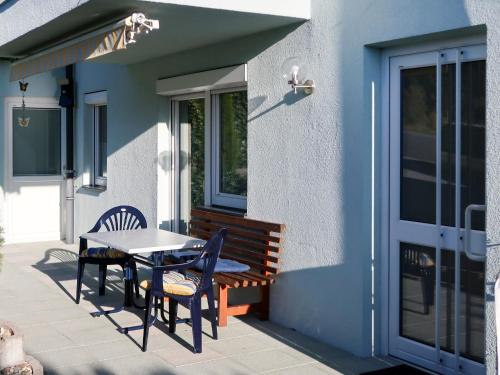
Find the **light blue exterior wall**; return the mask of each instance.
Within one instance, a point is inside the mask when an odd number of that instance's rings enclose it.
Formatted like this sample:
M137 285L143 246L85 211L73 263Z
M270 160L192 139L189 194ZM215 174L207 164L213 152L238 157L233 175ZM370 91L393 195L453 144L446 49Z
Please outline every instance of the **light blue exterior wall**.
M381 313L382 278L389 277L380 273L382 264L389 261L381 256L381 201L380 160L377 158L377 190L373 203L371 197L371 87L375 87L376 154L379 159L381 151L389 146L388 139L381 139L381 49L367 46L411 45L419 42L464 36L464 30L455 30L481 25L487 30L487 146L487 203L488 207L487 234L490 243L498 243L500 206L495 198L500 190L499 179L498 140L500 59L500 3L492 1L406 1L384 0L370 2L314 0L311 20L249 62L249 102L262 103L249 116L249 183L248 216L287 223L286 243L282 265L282 274L272 290L271 319L362 356L371 355L373 328L375 332L374 343L376 352L385 352L387 348L387 323ZM309 67L308 78L316 79L317 91L311 96L303 98L287 94L287 88L280 76L280 65L288 57L298 55ZM493 373L496 361L493 303L489 293L487 305L487 363L489 373ZM372 328L371 283L371 205L376 205L375 220L375 327ZM488 249L487 286L491 286L499 270L499 249L493 246ZM455 29L445 34L435 34Z
M4 121L5 117L5 97L21 97L18 81L10 82L10 64L7 62L0 61L0 122L2 125L0 133L0 192L3 197L5 186L5 125ZM58 69L57 70L32 77L29 81L27 96L36 97L48 97L55 98L59 97L59 88L57 84L57 79L64 76L64 70ZM0 220L3 221L4 205L4 199L0 199Z
M167 194L160 187L171 171L165 170L158 136L169 121L168 100L155 94L155 81L161 78L230 65L248 62L249 125L248 130L248 217L281 222L287 224L286 241L282 261L282 272L271 292L271 320L362 356L370 356L373 343L377 353L386 353L386 331L380 298L383 275L379 271L386 259L381 257L381 209L380 152L389 142L381 137L382 47L459 37L472 31L470 27L483 25L487 40L487 233L490 243L500 244L500 200L495 199L500 191L500 125L500 3L496 1L422 0L381 0L368 2L363 0L312 0L312 20L296 28L291 27L130 66L83 64L76 65L77 101L77 154L76 235L88 229L99 214L110 206L121 203L136 205L145 213L150 224L170 221L164 207L158 207L158 198ZM82 191L83 175L89 168L90 159L85 140L89 133L83 101L85 92L108 90L108 190L98 195ZM316 80L317 90L311 97L294 96L282 78L281 63L290 56L299 56L309 67L308 78ZM371 196L371 85L375 87L376 105L375 112L377 169L375 201ZM495 371L496 355L492 298L487 298L487 365L489 374ZM500 269L500 248L492 246L488 249L487 286L494 282ZM375 319L373 328L371 299L372 287L371 270L372 234L375 239ZM375 205L375 233L371 228L371 205ZM47 81L45 88L50 92L55 84Z
M243 63L247 61L264 49L281 38L293 29L287 27L280 30L234 41L210 46L134 65L109 65L90 63L76 64L75 77L77 92L76 123L77 144L76 148L77 162L76 196L75 207L76 211L75 234L88 230L94 223L96 217L106 209L117 204L133 204L143 211L150 225L159 223L164 227L168 228L172 219L169 215L170 207L158 207L158 195L170 204L167 189L158 191L168 184L163 181L171 176L165 154L170 152L168 140L163 137L158 140L159 134L168 133L170 104L167 98L156 94L155 84L158 79ZM84 101L85 93L106 90L108 94L108 183L106 191L101 193L80 188L89 181L84 175L90 173L92 152L89 147L91 138L91 123Z

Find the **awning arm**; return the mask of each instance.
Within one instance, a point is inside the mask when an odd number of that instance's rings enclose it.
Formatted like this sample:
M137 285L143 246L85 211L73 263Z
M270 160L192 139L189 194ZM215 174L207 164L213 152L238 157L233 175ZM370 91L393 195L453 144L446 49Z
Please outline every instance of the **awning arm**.
M138 35L142 33L147 34L151 31L159 28L159 21L146 18L143 13L133 13L132 15L120 21L61 43L13 62L11 66L11 81L25 78L31 75L47 71L79 62L89 60L122 49L126 49L128 44L134 44Z

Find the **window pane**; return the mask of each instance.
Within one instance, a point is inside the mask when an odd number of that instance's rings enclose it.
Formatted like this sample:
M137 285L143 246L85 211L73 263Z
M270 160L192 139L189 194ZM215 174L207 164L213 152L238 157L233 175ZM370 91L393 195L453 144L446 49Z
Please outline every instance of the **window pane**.
M219 192L243 196L247 195L247 91L242 91L238 92L220 94L220 148L220 178Z
M435 321L434 290L435 292L435 249L430 247L401 242L400 245L400 336L408 338L429 345L434 345Z
M461 110L462 120L461 138L462 154L461 164L462 190L461 189L462 204L461 217L463 226L465 208L470 204L485 204L485 126L486 120L485 100L486 86L486 64L485 60L477 61L462 63L462 75L461 80L462 84L461 97L462 106ZM485 226L485 217L484 213L478 212L472 215L472 228L478 230L484 230Z
M98 132L99 130L98 139L98 167L98 171L97 175L100 177L107 177L107 106L98 106L96 110L97 110L98 122Z
M30 119L27 127L21 127L18 122L18 119L23 117L23 111L19 108L14 108L13 113L13 176L20 176L55 175L61 175L61 111L58 109L44 109L26 108L24 116Z
M205 112L204 99L193 99L179 102L179 131L180 153L179 158L180 180L180 204L179 233L187 234L191 208L204 205L205 163L204 153L205 131Z
M435 150L436 132L436 67L424 67L422 68L406 69L401 71L401 177L400 216L402 220L406 220L427 223L435 223L435 203L436 199L435 186L436 154Z
M400 336L405 337L431 346L435 345L435 316L436 312L435 299L436 268L435 261L436 248L400 242ZM484 314L484 262L476 262L470 260L462 253L460 259L460 288L461 354L475 361L484 362ZM442 248L441 255L440 315L440 345L443 351L454 352L455 282L455 252Z

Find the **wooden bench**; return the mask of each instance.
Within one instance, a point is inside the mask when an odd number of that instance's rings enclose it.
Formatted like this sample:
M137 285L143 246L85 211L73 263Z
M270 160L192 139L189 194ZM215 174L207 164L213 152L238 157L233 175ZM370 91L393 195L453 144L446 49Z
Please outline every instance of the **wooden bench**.
M238 216L201 209L191 210L190 235L203 239L207 239L219 229L225 227L228 231L221 254L221 258L231 259L250 266L249 272L233 273L218 273L213 276L218 284L218 326L226 326L228 316L244 315L252 311L258 311L261 319L267 320L269 315L270 285L274 282L279 270L279 255L282 251L282 247L285 225L266 222L245 218ZM228 305L228 290L232 288L247 288L256 287L260 288L261 299L260 303L252 304Z

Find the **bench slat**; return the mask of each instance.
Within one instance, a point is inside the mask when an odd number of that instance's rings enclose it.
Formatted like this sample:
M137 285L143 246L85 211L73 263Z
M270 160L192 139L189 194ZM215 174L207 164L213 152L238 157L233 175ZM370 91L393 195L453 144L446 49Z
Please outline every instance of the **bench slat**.
M226 224L233 224L249 228L258 229L270 232L275 232L280 233L284 231L285 227L283 224L279 224L261 221L245 218L235 216L197 209L191 209L191 217L198 217L205 218L211 221L214 221Z
M282 244L284 238L265 234L254 232L256 231L245 230L245 228L225 225L201 220L198 220L198 218L193 216L190 222L191 227L197 228L208 229L213 233L224 227L228 228L230 229L230 233L243 238L247 238L259 241L264 241L277 244Z
M265 238L261 238L259 242L253 240L249 240L242 235L235 235L233 231L235 229L232 227L225 227L228 229L228 233L226 237L225 242L231 242L254 249L257 251L268 251L278 253L282 251L281 247L276 246L268 244L271 241L267 241ZM211 236L214 232L223 227L224 226L219 226L217 229L213 230L207 226L205 226L201 223L198 222L190 225L190 231L204 232ZM215 225L212 227L216 227Z
M234 242L230 240L224 242L222 254L229 253L229 254L233 253L238 254L247 258L258 262L260 261L265 262L278 263L279 259L277 256L263 252L257 252L247 248L240 246L233 246ZM210 233L204 231L200 231L196 229L191 229L191 235L194 235L196 237L207 240L211 237Z

